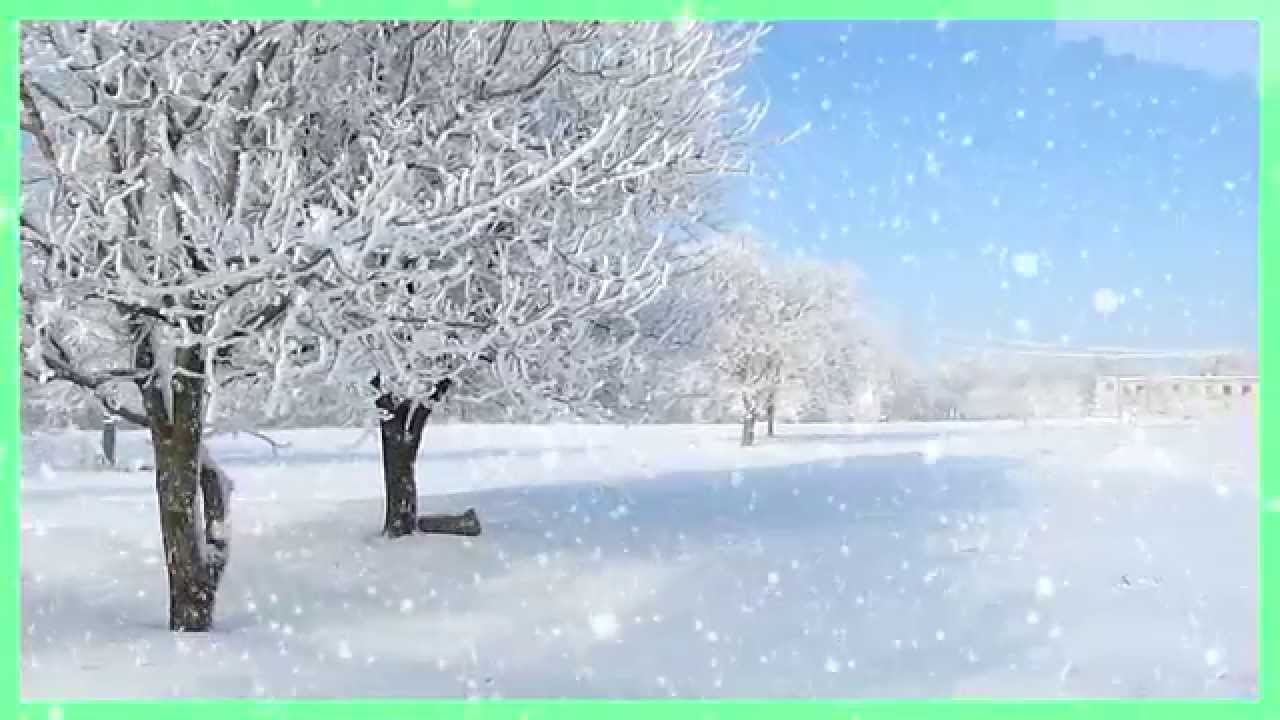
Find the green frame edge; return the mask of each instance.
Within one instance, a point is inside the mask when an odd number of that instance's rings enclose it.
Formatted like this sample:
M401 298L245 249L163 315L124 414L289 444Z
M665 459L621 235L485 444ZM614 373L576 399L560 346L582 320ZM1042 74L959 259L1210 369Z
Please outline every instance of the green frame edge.
M20 0L0 6L0 236L8 241L0 244L0 337L19 336L17 207L19 200L17 65L19 25L22 21L96 18L169 20L289 18L367 20L405 18L650 21L684 17L714 20L1251 20L1261 25L1258 273L1261 376L1269 377L1280 335L1267 332L1270 306L1280 307L1280 280L1269 287L1268 277L1280 274L1280 250L1274 249L1280 193L1280 26L1267 20L1269 2L1262 0L790 0L587 0L189 0L180 4L167 0ZM520 700L391 700L345 701L223 700L28 702L21 699L20 473L21 469L19 346L16 342L0 352L0 396L0 715L26 720L145 720L180 713L196 720L375 717L388 719L429 717L487 720L593 717L603 713L616 718L668 717L675 719L797 718L801 720L844 720L1031 717L1041 720L1076 718L1154 718L1160 720L1280 718L1280 663L1272 662L1273 649L1280 656L1280 614L1271 610L1267 599L1280 596L1280 486L1273 471L1280 453L1266 450L1280 441L1267 408L1280 406L1280 388L1261 382L1258 438L1260 451L1260 595L1259 698L1255 700L795 700L654 701Z

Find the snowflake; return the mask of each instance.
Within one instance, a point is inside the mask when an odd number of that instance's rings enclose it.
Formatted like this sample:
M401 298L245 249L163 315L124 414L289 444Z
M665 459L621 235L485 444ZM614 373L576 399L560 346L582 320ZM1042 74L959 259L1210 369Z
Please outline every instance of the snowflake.
M589 626L594 636L600 640L606 640L614 638L618 633L620 628L620 624L615 614L611 612L599 612L591 615L588 619Z
M1043 576L1038 579L1036 586L1036 596L1043 598L1047 598L1052 597L1055 593L1055 585L1051 577Z
M1112 314L1117 311L1124 301L1124 296L1108 288L1101 288L1094 293L1093 302L1095 310L1104 316Z
M1012 265L1015 272L1022 277L1031 278L1039 275L1039 255L1036 253L1019 253L1014 256L1012 260Z

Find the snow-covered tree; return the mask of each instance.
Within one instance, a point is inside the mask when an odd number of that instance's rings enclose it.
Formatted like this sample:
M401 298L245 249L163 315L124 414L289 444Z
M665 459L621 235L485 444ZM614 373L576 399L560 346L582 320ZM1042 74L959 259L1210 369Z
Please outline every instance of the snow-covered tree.
M780 411L792 419L814 414L824 419L848 419L874 382L879 361L877 342L870 332L869 321L857 285L860 274L851 264L821 259L789 258L776 262L778 279L786 306L792 312L779 314L779 334L780 360L775 386L766 396L767 435L774 435L776 417Z
M204 432L230 385L239 403L256 404L298 350L281 331L337 248L331 235L316 232L308 213L326 195L326 175L309 172L307 121L355 88L330 84L327 73L350 34L343 26L299 23L135 23L71 22L24 25L20 81L21 123L35 150L24 156L21 224L24 373L39 382L59 381L79 387L113 413L149 429L154 449L157 496L170 594L169 625L175 631L205 631L211 626L216 590L227 559L229 484L202 446ZM344 173L340 158L326 172Z
M628 422L687 422L705 419L706 406L713 404L715 399L707 375L720 299L709 282L718 242L701 239L690 239L675 247L665 256L668 272L664 290L652 301L635 314L640 330L629 355L627 372L613 374L604 390L610 394L612 418Z
M330 149L343 157L311 160L345 169L332 175L330 201L315 230L338 249L325 289L312 292L306 311L290 322L288 333L318 351L310 371L351 388L379 411L387 502L383 531L392 538L427 529L418 514L414 467L427 420L445 399L510 406L535 415L581 415L607 401L609 379L628 372L630 348L642 330L636 314L662 291L666 274L663 235L682 224L695 223L715 207L722 177L747 170L747 137L759 121L761 109L744 104L731 76L755 51L759 28L708 24L501 23L497 24L383 24L355 29L367 54L333 69L335 85L371 85L352 105L330 104L319 124L354 127L352 144ZM456 524L436 516L425 524L452 532L478 532L471 518Z
M993 351L953 357L941 363L926 384L937 400L961 416L972 419L1016 419L1081 417L1087 414L1094 382L1099 372L1096 362L1086 359L1013 354Z
M743 425L742 445L753 445L755 423L763 409L766 393L774 385L779 349L773 340L778 330L773 312L783 303L780 290L767 275L767 250L755 239L739 236L728 236L718 239L709 250L709 260L703 267L692 288L711 325L702 331L700 351L684 374L681 391L706 398L705 406L715 407L723 403L738 407Z
M839 392L851 403L860 377L870 374L871 357L869 340L862 328L855 285L856 275L847 265L777 256L757 240L739 234L717 238L706 250L700 268L680 284L681 300L693 312L672 315L669 332L678 332L692 350L681 361L676 393L705 399L704 406L715 416L726 403L737 407L742 421L742 443L749 446L755 442L755 421L765 418L771 435L779 407L796 419Z

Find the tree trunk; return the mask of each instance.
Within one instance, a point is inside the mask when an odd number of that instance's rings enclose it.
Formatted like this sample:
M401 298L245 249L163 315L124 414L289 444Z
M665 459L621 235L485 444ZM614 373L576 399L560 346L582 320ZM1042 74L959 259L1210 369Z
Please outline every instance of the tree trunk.
M202 545L204 538L199 536L196 518L196 493L198 486L198 444L189 442L174 432L154 431L156 483L169 588L169 628L177 632L204 632L211 628L216 584L206 571Z
M212 626L216 594L227 559L229 540L226 523L229 506L229 487L219 469L208 458L201 445L202 429L203 387L197 380L176 378L172 383L172 415L165 410L162 399L152 397L148 404L155 458L155 476L169 589L169 628L176 632L208 632Z
M167 379L153 375L138 382L150 430L154 453L155 481L169 592L169 628L175 632L208 632L212 627L216 594L227 561L229 545L227 522L230 499L230 485L202 447L205 384L203 356L199 347L184 347L173 350L173 369L180 371ZM153 342L147 334L135 349L138 367L157 368Z
M748 410L743 417L741 444L744 448L754 445L755 435L755 424L756 420L754 412Z
M390 538L399 538L416 532L470 536L481 535L481 527L474 509L470 509L460 515L436 515L418 516L416 477L416 461L425 427L433 405L441 401L451 385L449 380L438 382L427 404L401 399L387 392L378 397L376 405L381 412L381 448L386 501L383 534ZM376 377L372 383L380 389L380 380Z
M115 417L109 414L104 413L102 429L102 441L103 461L106 466L111 467L115 467L116 463L116 450L117 426Z
M767 413L767 433L768 437L775 437L775 427L776 405L772 397L771 397L767 405L766 411Z
M381 424L381 448L386 500L383 534L391 538L412 534L417 527L417 494L415 472L416 458L429 410L413 401L398 401L390 395L382 395L377 402L382 413Z

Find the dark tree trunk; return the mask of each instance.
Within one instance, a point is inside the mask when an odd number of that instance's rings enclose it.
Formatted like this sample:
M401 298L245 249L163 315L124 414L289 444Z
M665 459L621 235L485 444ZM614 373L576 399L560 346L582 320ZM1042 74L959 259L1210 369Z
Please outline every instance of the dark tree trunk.
M481 534L481 527L473 508L460 515L436 515L418 516L416 477L416 462L426 424L433 406L444 398L451 385L450 380L441 380L425 403L403 399L386 392L379 396L375 404L381 412L380 429L382 459L386 501L383 534L390 538L399 538L416 532L470 536ZM375 377L373 381L374 387L381 389L380 379Z
M115 467L116 463L116 453L117 425L115 417L109 414L104 414L102 430L102 447L104 464L109 467Z
M767 414L767 433L768 437L775 437L775 426L776 406L774 400L771 398L768 403L766 410Z
M216 466L206 460L201 444L202 387L196 381L178 379L173 382L172 420L165 414L151 414L152 438L155 450L156 486L169 587L169 628L177 632L207 632L212 626L216 594L226 563L229 539L226 535L226 522L229 500L226 486Z
M417 494L415 472L416 460L429 410L416 402L396 399L390 395L383 395L377 399L377 407L382 411L381 426L381 447L386 500L383 534L395 538L414 533L417 525Z
M202 543L204 539L198 535L196 517L196 493L199 486L198 475L199 442L189 440L183 431L167 431L153 430L155 450L156 484L169 588L169 626L172 631L203 632L211 628L216 585L205 571Z
M168 381L156 379L140 384L154 448L156 488L169 591L169 628L176 632L208 632L212 627L216 595L228 555L227 521L230 487L215 464L209 460L202 446L204 401L203 360L198 349L182 348L175 353L175 365L186 372ZM150 343L144 340L139 351L140 367L153 367Z

